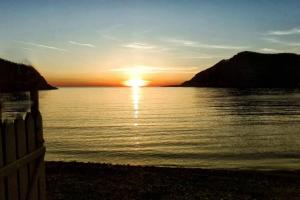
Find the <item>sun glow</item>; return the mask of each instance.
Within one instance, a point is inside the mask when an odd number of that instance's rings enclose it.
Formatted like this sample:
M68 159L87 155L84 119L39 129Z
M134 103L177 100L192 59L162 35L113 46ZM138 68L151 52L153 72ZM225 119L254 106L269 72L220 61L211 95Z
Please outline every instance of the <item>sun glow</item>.
M124 82L124 85L132 87L140 87L145 86L147 85L147 81L140 79L132 79L128 80Z
M143 67L136 67L128 69L127 68L126 72L130 77L130 79L126 81L125 81L122 83L126 86L133 87L142 87L148 85L149 82L145 80L142 79L143 74L147 72Z

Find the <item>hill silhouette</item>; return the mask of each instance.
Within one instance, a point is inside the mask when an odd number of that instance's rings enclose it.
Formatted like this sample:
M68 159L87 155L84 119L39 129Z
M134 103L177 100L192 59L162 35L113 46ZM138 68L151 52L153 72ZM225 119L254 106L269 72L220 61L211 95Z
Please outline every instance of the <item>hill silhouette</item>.
M237 54L231 58L226 60L222 60L213 66L195 75L192 79L181 84L181 86L192 87L222 87L245 88L295 88L300 87L300 55L289 53L267 54L245 51Z
M28 65L20 64L8 61L0 58L0 92L24 91L37 90L43 90L56 89L56 88L47 83L47 82L43 76L33 67Z

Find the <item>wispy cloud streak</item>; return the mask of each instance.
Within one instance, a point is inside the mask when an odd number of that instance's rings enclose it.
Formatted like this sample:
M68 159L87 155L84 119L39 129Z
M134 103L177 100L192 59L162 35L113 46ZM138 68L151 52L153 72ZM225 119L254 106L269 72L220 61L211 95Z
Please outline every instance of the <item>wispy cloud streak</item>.
M191 47L199 47L199 44L197 42L188 40L176 39L170 38L172 39L163 39L163 41L164 41L175 44L176 45Z
M300 43L298 42L289 42L285 41L275 38L262 38L262 39L271 43L279 44L289 46L296 46L296 47L300 46Z
M101 30L96 31L99 33L100 33L102 38L116 42L120 42L123 41L114 35L114 34L116 31L124 26L123 24L116 24L114 25L113 25Z
M208 44L200 43L196 41L187 40L175 39L164 39L164 41L175 44L176 45L188 47L200 48L204 48L221 49L226 49L237 50L246 49L250 47L242 46L230 46L226 45L212 44Z
M102 36L101 34L102 38L116 42L122 42L122 40L121 40L115 36L107 34L102 34Z
M95 46L95 45L87 43L82 43L74 41L69 41L70 44L74 45L87 47L94 48Z
M30 51L34 50L33 49L24 47L23 49L22 47L22 49Z
M121 46L128 48L134 49L138 49L145 50L153 49L157 48L155 46L144 43L133 42L135 43L131 43L123 45Z
M300 28L292 28L294 29L284 30L276 30L270 31L266 34L271 35L280 36L287 35L291 35L300 34Z
M112 69L110 69L110 71L125 72L133 72L150 73L166 73L172 71L170 72L183 73L194 73L194 72L199 70L199 68L195 67L157 67L143 66L139 66L137 67L123 67Z
M169 48L154 45L150 44L137 42L134 42L132 43L123 44L122 47L127 48L134 50L148 51L146 52L150 53L159 53L169 51L173 49Z
M179 59L211 59L220 58L221 56L206 55L201 55L197 56L189 56L179 57Z
M35 43L31 42L19 41L15 41L15 42L23 44L32 46L42 48L53 50L61 52L69 52L69 51L65 49L52 46L47 46L49 45Z
M278 53L283 52L281 50L270 48L264 48L260 49L260 51L268 53Z

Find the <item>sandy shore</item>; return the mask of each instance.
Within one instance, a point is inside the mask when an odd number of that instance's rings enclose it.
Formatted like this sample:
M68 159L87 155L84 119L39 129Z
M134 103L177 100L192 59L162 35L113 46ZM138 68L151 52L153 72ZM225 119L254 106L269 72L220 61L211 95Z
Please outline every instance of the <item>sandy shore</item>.
M173 168L145 167L118 165L97 164L54 162L46 162L48 200L58 200L109 199L117 200L124 199L134 199L149 200L168 199L172 200L181 199L300 199L300 170L296 171L266 171L244 170L224 170Z

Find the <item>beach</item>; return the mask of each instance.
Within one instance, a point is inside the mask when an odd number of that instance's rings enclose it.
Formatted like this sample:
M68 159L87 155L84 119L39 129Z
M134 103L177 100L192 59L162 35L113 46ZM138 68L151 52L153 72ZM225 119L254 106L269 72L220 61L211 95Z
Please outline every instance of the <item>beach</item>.
M260 170L216 169L182 168L158 167L118 165L89 163L69 162L52 162L46 162L47 193L49 200L60 200L107 199L115 200L124 199L201 199L300 199L300 170Z

